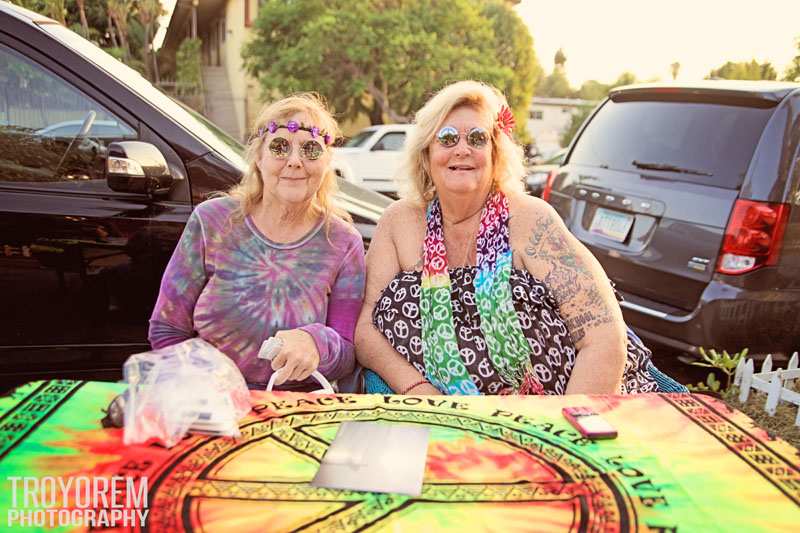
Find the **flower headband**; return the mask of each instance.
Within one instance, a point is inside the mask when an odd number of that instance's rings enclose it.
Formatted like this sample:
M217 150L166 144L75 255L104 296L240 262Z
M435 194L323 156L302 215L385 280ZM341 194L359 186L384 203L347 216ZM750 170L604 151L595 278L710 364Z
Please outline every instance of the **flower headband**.
M302 130L309 132L312 138L315 138L320 135L325 145L329 145L332 143L332 139L331 135L320 129L316 126L309 127L302 123L299 123L293 120L289 120L286 124L278 124L274 121L270 121L268 125L262 126L257 131L257 137L261 137L267 133L275 133L277 129L284 128L288 130L292 133Z
M503 105L501 107L496 120L496 123L500 130L504 131L509 137L512 135L512 131L516 124L515 119L512 112L507 106Z

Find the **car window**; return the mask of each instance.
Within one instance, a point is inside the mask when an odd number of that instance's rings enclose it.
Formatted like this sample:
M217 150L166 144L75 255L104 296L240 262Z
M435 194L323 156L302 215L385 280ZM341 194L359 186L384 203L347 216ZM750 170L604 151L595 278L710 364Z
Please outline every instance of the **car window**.
M632 171L661 178L699 183L732 189L740 187L758 141L772 109L706 103L663 101L634 101L618 102L608 101L593 118L577 141L570 157L570 163Z
M136 135L135 131L131 130L125 131L128 129L126 125L120 123L100 124L94 123L88 134L91 136L102 138L130 138L131 136L135 137Z
M398 151L402 150L406 135L404 132L391 132L382 136L378 142L373 146L372 150L377 151Z
M91 137L121 139L135 139L137 135L135 131L123 123L95 120L87 135ZM83 120L74 120L49 126L37 131L38 135L53 137L72 137L78 133L83 123Z
M561 165L563 162L566 155L566 150L560 150L553 156L542 163L548 165Z
M69 121L69 124L65 125L58 125L48 126L37 131L36 133L41 136L58 137L77 134L83 121Z
M371 137L374 132L373 130L363 130L348 140L344 145L344 147L356 148L361 146Z
M112 140L137 138L135 130L98 103L57 76L4 45L0 45L0 126L0 182L58 182L69 188L71 183L80 188L86 188L81 183L96 181L100 189L110 191L105 184L103 170L104 156L108 143ZM76 139L78 133L88 119L93 124L86 136Z

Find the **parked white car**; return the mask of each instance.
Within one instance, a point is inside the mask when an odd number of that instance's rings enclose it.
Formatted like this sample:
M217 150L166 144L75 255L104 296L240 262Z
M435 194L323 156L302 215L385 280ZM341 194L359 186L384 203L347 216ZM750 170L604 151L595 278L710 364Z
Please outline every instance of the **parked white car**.
M350 139L343 147L335 148L333 157L332 166L338 175L348 181L356 183L374 191L397 195L397 185L393 179L400 165L402 152L406 137L412 126L408 124L386 124L371 126L362 130Z

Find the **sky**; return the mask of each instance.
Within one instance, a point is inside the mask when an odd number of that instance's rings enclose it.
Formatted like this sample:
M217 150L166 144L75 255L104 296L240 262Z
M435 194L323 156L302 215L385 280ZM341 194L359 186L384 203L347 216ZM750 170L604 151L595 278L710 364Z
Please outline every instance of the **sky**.
M584 81L592 79L606 83L614 82L623 71L632 71L639 80L671 79L670 65L677 60L681 65L678 80L702 79L713 69L729 61L770 61L781 76L797 52L796 38L800 37L800 0L760 0L754 3L737 0L672 0L665 2L649 0L523 0L514 7L531 32L537 57L547 75L552 71L554 55L559 48L563 49L567 58L566 73L572 85L577 89ZM176 0L161 0L170 14ZM164 33L169 19L168 15L161 20L160 34ZM159 46L164 36L156 35L156 42Z
M670 66L675 60L681 64L678 80L702 79L713 69L729 61L770 61L781 77L794 56L799 53L794 40L800 36L800 0L761 0L755 3L736 0L671 0L667 3L648 0L583 0L523 0L514 8L531 31L537 57L546 74L552 72L555 52L562 47L567 58L566 74L574 88L591 79L606 83L614 81L624 70L633 72L638 80L671 79Z

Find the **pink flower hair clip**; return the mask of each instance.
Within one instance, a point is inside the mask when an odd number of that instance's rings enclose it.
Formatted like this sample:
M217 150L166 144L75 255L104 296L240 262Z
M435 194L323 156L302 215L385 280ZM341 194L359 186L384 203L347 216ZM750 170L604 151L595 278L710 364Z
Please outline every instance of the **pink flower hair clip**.
M496 122L500 130L501 130L507 134L510 137L514 128L516 124L515 119L511 111L508 106L503 105L500 109L497 117Z

